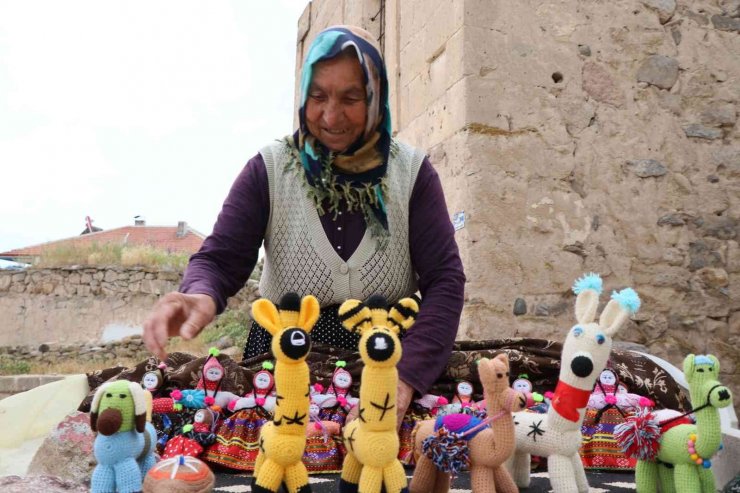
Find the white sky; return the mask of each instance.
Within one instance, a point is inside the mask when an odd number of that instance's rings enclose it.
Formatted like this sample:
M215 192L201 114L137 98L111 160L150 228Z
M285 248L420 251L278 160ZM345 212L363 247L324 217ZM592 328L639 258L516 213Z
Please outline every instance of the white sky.
M94 225L106 229L132 225L136 214L144 217L148 225L175 225L181 220L205 234L210 233L225 196L242 167L263 145L292 131L296 25L309 0L156 1L0 0L0 251L78 235L85 227L85 215L91 216Z

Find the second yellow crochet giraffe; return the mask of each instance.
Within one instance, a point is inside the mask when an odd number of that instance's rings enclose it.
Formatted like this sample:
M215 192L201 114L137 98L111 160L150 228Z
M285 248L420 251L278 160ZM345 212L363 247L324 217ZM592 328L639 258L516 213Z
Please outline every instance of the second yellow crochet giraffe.
M276 361L274 374L276 394L276 404L273 420L262 427L260 434L258 455L256 459L251 491L259 493L276 493L283 483L288 493L306 493L311 491L308 481L308 474L302 459L306 443L306 428L308 421L309 395L309 369L305 360L311 348L310 333L319 316L319 304L316 298L309 295L301 300L296 293L287 293L281 300L278 307L268 300L260 299L254 302L252 308L253 318L272 335L272 352Z
M404 469L397 457L399 450L396 407L398 376L396 365L402 354L399 334L412 326L419 309L417 302L412 298L404 298L388 311L386 300L381 296L373 296L363 303L358 300L349 300L342 304L339 310L339 317L345 329L360 333L359 351L364 364L361 381L358 418L346 426L343 435L347 453L344 460L339 489L340 493L360 492L365 493L380 493L384 485L386 493L399 493L407 490L407 481Z

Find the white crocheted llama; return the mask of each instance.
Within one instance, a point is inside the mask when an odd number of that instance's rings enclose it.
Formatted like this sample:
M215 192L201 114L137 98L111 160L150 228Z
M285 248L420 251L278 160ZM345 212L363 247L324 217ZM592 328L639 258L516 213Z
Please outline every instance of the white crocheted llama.
M589 487L578 451L581 445L581 428L589 398L597 377L605 366L611 350L612 338L622 325L641 306L637 292L630 288L612 294L598 321L594 321L602 288L602 280L597 274L589 274L576 281L573 290L576 295L575 314L578 323L570 329L563 345L559 380L547 415L522 412L514 413L516 437L516 450L509 463L515 483L521 488L528 487L530 482L530 455L536 455L548 458L548 468L552 490L556 493L588 493Z

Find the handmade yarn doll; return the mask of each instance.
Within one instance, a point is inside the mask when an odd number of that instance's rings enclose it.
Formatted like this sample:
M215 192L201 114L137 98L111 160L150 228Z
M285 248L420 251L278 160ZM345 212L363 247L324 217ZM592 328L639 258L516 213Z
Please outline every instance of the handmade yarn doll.
M268 412L272 412L276 403L276 397L274 385L274 377L272 373L274 366L271 362L265 361L262 366L262 370L258 371L254 376L252 381L253 387L252 391L248 392L244 397L232 400L228 405L228 409L233 412L239 411L243 409L253 409L258 407Z
M616 408L622 413L632 410L639 407L650 406L653 404L651 400L640 395L629 393L624 385L619 382L618 375L612 369L606 368L601 373L588 402L588 407L594 409L601 410L610 406Z
M359 402L359 399L351 396L350 391L353 381L352 375L345 369L346 365L345 361L340 360L335 363L336 367L332 376L332 380L326 391L322 390L320 384L313 385L320 394L314 396L314 400L319 404L322 409L332 408L338 405L342 407L345 412L349 411L353 407Z
M141 380L142 387L150 392L153 397L158 397L159 390L164 386L164 373L167 367L165 363L161 362L157 367L144 373Z
M468 412L472 413L477 411L477 407L475 402L472 397L473 393L473 385L470 381L462 380L457 383L455 394L450 403L443 405L438 408L438 415L446 415L464 412Z
M274 366L272 362L266 360L262 365L262 369L254 374L252 381L252 390L242 397L234 399L228 404L228 409L234 413L223 420L216 431L216 443L207 448L203 455L203 459L234 469L252 471L259 451L259 436L262 426L271 419L276 404L275 383L273 372Z

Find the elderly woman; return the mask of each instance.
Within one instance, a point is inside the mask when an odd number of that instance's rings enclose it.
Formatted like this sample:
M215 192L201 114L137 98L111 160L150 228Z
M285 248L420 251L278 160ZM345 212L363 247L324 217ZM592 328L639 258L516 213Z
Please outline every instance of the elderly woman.
M302 69L299 128L294 134L265 147L249 161L233 185L211 234L191 259L179 292L169 293L157 303L143 328L147 348L162 359L168 336L194 337L225 308L227 299L243 287L257 261L260 245L265 244L265 262L260 284L261 295L276 302L285 292L316 295L322 305L321 316L311 335L314 340L345 349L356 349L358 338L343 329L337 318L338 305L349 298L364 299L377 292L393 302L419 290L422 300L415 328L403 339L403 357L399 364L398 413L403 416L415 392L422 396L443 371L453 345L462 308L465 278L439 177L423 152L392 138L387 75L378 46L369 33L356 27L336 26L321 32L311 45ZM270 351L270 336L256 324L252 324L244 354L245 359Z

